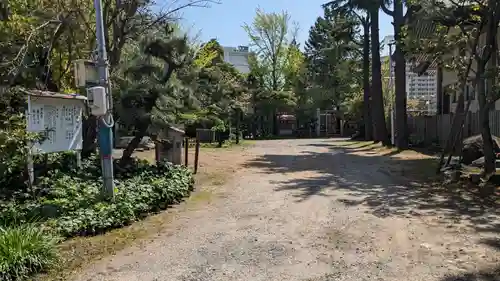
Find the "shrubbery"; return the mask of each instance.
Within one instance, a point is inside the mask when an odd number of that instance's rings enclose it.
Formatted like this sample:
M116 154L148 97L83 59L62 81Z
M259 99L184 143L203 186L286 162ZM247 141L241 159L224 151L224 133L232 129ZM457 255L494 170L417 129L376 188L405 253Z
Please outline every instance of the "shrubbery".
M10 197L0 198L0 220L5 224L29 222L35 220L65 236L84 235L98 233L110 228L122 226L140 218L148 213L164 209L170 204L177 203L192 190L193 180L191 171L181 166L175 166L166 162L151 166L147 161L137 160L125 168L117 168L115 181L116 189L116 196L114 202L107 202L100 199L100 190L103 180L99 177L100 171L97 157L93 157L84 162L84 166L80 171L62 159L58 162L66 165L65 170L56 168L40 179L34 190L10 191Z
M163 163L152 165L146 161L134 160L125 167L115 166L116 188L116 196L114 202L107 202L100 199L100 190L102 183L99 158L95 155L84 160L80 169L77 168L74 154L70 153L51 154L46 157L39 155L34 157L36 181L31 189L27 184L26 159L29 144L44 138L38 135L25 132L26 120L23 114L25 99L21 93L12 90L0 95L0 280L23 280L32 274L48 268L54 263L57 257L55 245L60 241L54 237L69 237L79 235L91 235L128 224L148 214L165 208L170 204L177 203L192 190L193 178L191 172L186 168Z
M55 237L42 230L39 226L32 224L21 224L23 225L12 226L4 228L0 227L0 280L6 281L23 280L28 278L31 274L45 269L54 264L57 260L56 244L59 240Z
M48 167L43 175L39 175L37 182L33 189L29 190L19 182L10 186L3 185L0 178L0 223L3 227L0 233L0 270L5 276L0 275L0 280L16 280L45 268L50 265L54 257L54 241L50 233L63 237L98 234L107 230L125 225L142 218L152 212L156 212L180 201L192 191L194 181L191 171L181 166L174 166L167 162L151 165L147 161L135 160L126 167L116 167L116 196L113 202L101 200L100 191L102 184L99 159L95 156L85 160L81 169L77 169L72 154L53 154L45 165ZM19 240L12 238L15 232Z

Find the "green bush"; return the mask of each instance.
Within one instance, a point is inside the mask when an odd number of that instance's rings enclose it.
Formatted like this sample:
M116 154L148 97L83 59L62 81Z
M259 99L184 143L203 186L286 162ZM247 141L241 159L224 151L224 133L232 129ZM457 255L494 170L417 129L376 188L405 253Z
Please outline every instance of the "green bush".
M103 232L108 229L126 225L143 217L152 212L156 212L180 201L192 191L194 181L191 171L181 166L175 166L165 162L153 166L142 161L137 161L134 165L117 173L115 201L111 202L100 200L100 189L103 181L86 174L85 170L71 174L56 171L41 181L36 196L25 199L21 198L0 204L0 218L4 223L25 222L35 220L40 221L46 227L54 230L61 235L67 237L82 235L91 235Z
M58 239L51 235L43 231L40 227L33 224L25 224L11 227L0 227L0 280L6 281L21 280L27 279L31 274L47 269L57 261L57 257L56 246Z
M142 218L149 214L166 208L172 204L178 203L192 191L194 179L190 170L181 166L175 166L165 162L152 165L146 161L134 160L125 167L116 166L115 175L116 197L112 202L102 200L100 193L102 182L99 159L95 155L83 161L81 169L77 169L70 153L52 154L46 164L48 168L45 176L40 176L32 190L24 188L11 188L0 185L0 225L5 225L0 230L0 280L23 280L35 273L50 267L56 257L56 239L46 232L54 233L61 237L67 237L98 234L110 229L120 227ZM36 220L36 225L32 224Z

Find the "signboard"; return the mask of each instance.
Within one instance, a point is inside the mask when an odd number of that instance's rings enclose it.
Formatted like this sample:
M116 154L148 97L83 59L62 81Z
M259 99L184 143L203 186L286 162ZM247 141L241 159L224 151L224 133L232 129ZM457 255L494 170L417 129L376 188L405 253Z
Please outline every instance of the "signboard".
M32 95L28 96L27 128L28 132L45 133L46 139L34 145L33 154L59 152L71 150L81 150L82 146L82 115L85 97L76 97L71 95L53 94L52 96Z

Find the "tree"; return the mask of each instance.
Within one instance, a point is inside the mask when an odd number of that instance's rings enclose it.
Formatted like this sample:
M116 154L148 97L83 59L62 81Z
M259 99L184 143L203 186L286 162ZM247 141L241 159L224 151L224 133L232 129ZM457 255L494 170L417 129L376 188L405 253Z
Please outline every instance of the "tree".
M395 75L395 127L396 131L395 140L395 144L398 149L404 149L408 148L407 118L407 114L406 110L407 106L406 83L406 62L403 45L403 28L406 22L406 19L411 16L411 15L417 7L407 2L407 11L404 15L404 0L393 0L393 10L391 11L383 0L381 3L381 7L384 12L393 18L394 35L396 46L394 54L390 54L393 58L395 65L394 69Z
M185 63L186 57L188 53L188 45L185 37L183 38L171 38L167 40L156 39L145 43L142 53L138 54L136 59L124 70L126 80L121 83L125 85L123 94L120 97L120 118L125 124L134 128L134 136L123 153L121 162L125 163L130 160L132 154L139 144L144 136L148 134L152 124L156 121L163 121L165 127L172 123L176 120L175 111L176 105L183 96L175 89L175 84L169 83L174 72L180 69ZM168 118L159 118L155 111L167 113Z
M232 121L235 121L238 132L239 130L239 122L242 114L246 109L248 101L246 83L244 76L231 64L224 62L222 46L214 38L202 46L195 58L194 65L200 68L198 75L197 91L200 104L200 110L197 114L197 118L194 120L198 125L207 126L218 133L219 147L225 139L221 137L224 134L229 136L229 132Z
M347 12L353 15L356 19L362 30L362 34L357 37L355 33L351 38L352 42L362 48L362 58L363 80L363 113L362 115L364 127L364 134L365 140L373 140L373 131L372 112L373 110L371 104L371 87L370 78L371 74L370 63L370 25L371 27L370 15L364 7L362 2L350 0L337 0L326 3L325 6L330 6L332 9Z
M275 13L266 13L258 8L252 25L244 24L243 27L250 38L251 42L251 46L255 51L260 62L266 69L268 76L264 82L272 90L277 91L283 89L284 85L284 59L286 55L286 48L288 41L288 37L291 31L289 27L290 21L290 17L287 12Z
M308 40L305 47L305 53L307 58L309 71L310 91L317 103L316 104L319 108L329 109L338 107L355 92L359 91L361 72L360 74L359 59L360 52L358 44L353 43L352 39L357 32L357 27L358 23L353 14L349 11L341 9L335 9L331 6L324 6L324 16L317 19L313 27L311 27Z
M212 39L206 43L202 45L196 56L194 63L197 67L203 68L207 67L211 67L224 61L224 51L222 47L216 39Z
M443 163L444 154L449 153L448 162L450 161L452 152L456 146L467 114L469 111L470 99L464 109L465 99L465 86L472 81L472 89L477 92L479 103L479 112L485 159L483 177L486 181L495 172L495 156L489 123L489 109L500 97L498 90L495 85L498 78L497 61L498 53L497 38L497 31L500 19L500 8L497 1L486 1L482 4L465 2L455 2L446 4L429 1L418 2L422 7L412 24L415 25L418 17L434 23L435 32L442 36L426 36L422 39L422 34L418 34L419 30L411 25L408 29L409 37L405 44L412 54L423 53L429 55L429 61L435 61L457 74L458 80L457 91L459 95L458 103L447 143L440 160L439 169ZM410 43L419 35L419 46ZM449 56L449 52L456 52L459 56ZM473 63L477 64L473 71L472 67Z
M4 13L0 22L0 57L2 61L0 68L0 86L7 88L15 86L20 86L58 92L75 92L73 72L73 62L77 59L92 59L95 48L95 14L91 1L68 0L58 1L36 0L32 1L9 1L7 8L4 2L0 8ZM113 72L120 64L128 61L122 59L122 53L129 43L135 43L151 30L158 30L167 23L171 23L176 12L189 7L205 7L217 1L208 0L178 1L173 5L169 5L169 9L153 9L154 3L148 0L144 1L135 0L125 1L103 0L103 19L105 27L105 43L108 54L110 67ZM92 116L84 116L84 146L81 153L92 152L95 147L96 123Z
M275 13L267 13L262 10L258 9L252 24L244 24L243 28L247 33L251 41L251 46L255 54L249 58L251 70L255 78L259 80L259 85L267 90L257 94L262 114L268 114L272 122L272 133L277 135L277 113L279 109L285 108L294 103L293 93L289 91L284 93L286 83L287 49L290 41L288 37L293 36L290 26L290 17L287 12ZM266 98L269 102L264 104ZM271 107L271 112L268 112Z
M391 144L387 130L384 113L381 70L380 46L379 33L379 15L380 3L376 0L371 0L369 1L365 1L362 7L369 13L371 22L370 29L371 27L371 48L372 64L371 62L372 80L371 94L372 102L372 118L375 130L374 136L376 141L382 142L383 145L389 145Z

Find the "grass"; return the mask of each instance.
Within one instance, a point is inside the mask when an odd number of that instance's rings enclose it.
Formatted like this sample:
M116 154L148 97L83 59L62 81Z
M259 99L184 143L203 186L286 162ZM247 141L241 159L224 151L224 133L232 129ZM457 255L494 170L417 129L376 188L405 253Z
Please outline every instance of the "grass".
M59 239L49 234L44 232L41 228L34 224L24 224L19 226L0 227L0 279L5 281L24 280L31 276L33 273L45 270L54 265L58 260L58 256L56 248Z

